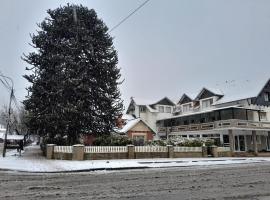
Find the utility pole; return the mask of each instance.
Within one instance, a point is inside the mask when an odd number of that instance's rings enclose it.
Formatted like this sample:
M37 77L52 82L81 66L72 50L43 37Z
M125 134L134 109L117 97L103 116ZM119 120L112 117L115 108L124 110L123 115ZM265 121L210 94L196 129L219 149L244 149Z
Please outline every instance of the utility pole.
M4 139L3 155L3 157L5 157L7 144L7 135L10 129L10 124L11 108L11 104L14 93L14 86L13 82L11 78L3 75L1 73L0 76L6 79L9 79L12 85L12 86L7 89L10 89L11 90L10 93L9 105L8 110L8 114L7 125L5 134Z

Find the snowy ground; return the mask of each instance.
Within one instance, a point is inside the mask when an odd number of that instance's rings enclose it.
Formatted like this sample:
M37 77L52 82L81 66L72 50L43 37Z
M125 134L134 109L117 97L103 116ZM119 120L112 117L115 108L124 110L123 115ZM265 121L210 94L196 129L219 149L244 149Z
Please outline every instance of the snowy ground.
M117 160L98 160L76 161L54 160L48 160L41 155L41 151L39 150L39 146L34 145L26 148L20 157L15 149L8 152L6 158L0 157L0 170L10 170L30 172L54 172L75 171L106 170L136 168L155 168L178 167L200 166L219 165L242 164L270 162L270 158L262 158L258 157L254 158L198 158L164 159L151 159Z

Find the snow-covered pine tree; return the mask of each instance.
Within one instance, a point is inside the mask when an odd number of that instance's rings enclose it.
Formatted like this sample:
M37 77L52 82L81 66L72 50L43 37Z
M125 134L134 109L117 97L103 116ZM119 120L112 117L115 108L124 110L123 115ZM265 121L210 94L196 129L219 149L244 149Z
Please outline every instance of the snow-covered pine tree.
M58 136L62 137L67 136L69 144L75 144L81 134L109 134L112 130L114 126L116 117L122 112L123 106L119 89L120 70L117 66L118 60L117 53L113 45L113 39L108 33L108 29L102 20L98 18L95 11L81 5L67 5L53 10L47 10L48 16L43 22L38 25L40 29L37 33L31 36L32 40L32 46L37 50L22 57L26 62L32 66L25 69L31 72L23 76L32 84L28 89L28 95L24 103L26 109L31 117L28 124L30 130L35 131L39 134L51 138Z

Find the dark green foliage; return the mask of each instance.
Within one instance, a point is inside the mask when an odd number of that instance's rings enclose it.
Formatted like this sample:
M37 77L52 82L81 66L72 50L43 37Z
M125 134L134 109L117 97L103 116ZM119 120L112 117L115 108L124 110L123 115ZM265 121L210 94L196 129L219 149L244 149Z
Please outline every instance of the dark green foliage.
M96 146L125 146L129 144L132 144L132 140L127 137L128 136L114 135L105 135L103 136L97 137L94 142L93 145Z
M55 138L57 134L62 137L66 136L68 144L78 143L78 139L81 134L107 134L111 132L114 126L116 117L122 112L123 107L118 86L119 86L120 70L117 66L118 60L116 49L115 51L112 38L108 33L108 29L102 20L98 19L96 12L85 7L74 5L69 5L55 9L47 11L49 16L39 25L40 29L36 35L32 35L32 45L37 51L30 53L22 58L33 67L25 69L31 72L24 76L32 85L28 89L29 94L24 102L25 108L29 113L30 118L27 125L32 132L36 132L40 135L50 138Z

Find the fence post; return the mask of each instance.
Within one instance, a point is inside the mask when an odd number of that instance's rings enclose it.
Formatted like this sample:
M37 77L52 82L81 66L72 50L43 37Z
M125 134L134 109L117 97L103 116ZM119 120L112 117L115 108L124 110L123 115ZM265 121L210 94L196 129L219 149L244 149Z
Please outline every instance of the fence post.
M202 146L202 157L208 157L208 153L207 148L209 147L205 146Z
M173 145L167 145L168 153L168 158L174 158L174 149Z
M127 145L128 151L128 159L134 159L135 157L135 146L133 145Z
M84 160L84 145L78 144L77 145L73 145L72 160L80 160L78 161Z
M53 159L54 157L54 147L57 145L53 144L47 144L46 147L46 155L47 159Z

